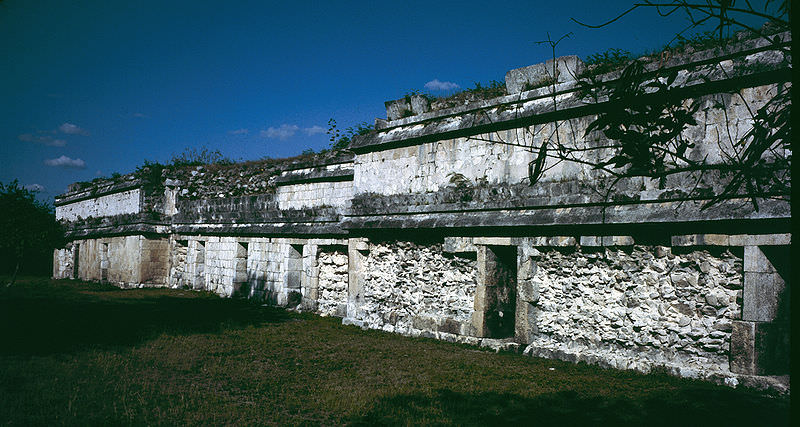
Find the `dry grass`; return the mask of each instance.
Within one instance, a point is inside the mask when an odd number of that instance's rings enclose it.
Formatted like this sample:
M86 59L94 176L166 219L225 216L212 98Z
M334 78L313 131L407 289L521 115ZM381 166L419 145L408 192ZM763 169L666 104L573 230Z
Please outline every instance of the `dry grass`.
M51 424L488 424L519 422L529 424L665 424L788 425L789 398L771 398L748 392L662 376L649 376L508 354L497 354L434 340L414 339L341 325L338 319L291 313L238 300L224 300L208 294L164 289L128 290L80 282L26 279L0 293L0 423L12 425Z

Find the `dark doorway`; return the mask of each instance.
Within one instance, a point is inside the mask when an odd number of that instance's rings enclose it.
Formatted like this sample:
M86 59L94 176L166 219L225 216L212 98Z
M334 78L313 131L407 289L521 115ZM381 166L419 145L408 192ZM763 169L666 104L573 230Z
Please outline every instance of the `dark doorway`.
M487 246L486 251L485 276L486 298L485 326L486 336L492 338L504 338L513 337L515 333L516 296L517 284L517 246Z
M79 264L80 254L79 256L80 248L80 244L75 243L73 247L73 271L72 278L74 279L78 279L79 277Z
M109 258L109 253L108 255L109 247L109 243L101 243L101 251L100 268L101 276L100 278L101 282L108 282Z

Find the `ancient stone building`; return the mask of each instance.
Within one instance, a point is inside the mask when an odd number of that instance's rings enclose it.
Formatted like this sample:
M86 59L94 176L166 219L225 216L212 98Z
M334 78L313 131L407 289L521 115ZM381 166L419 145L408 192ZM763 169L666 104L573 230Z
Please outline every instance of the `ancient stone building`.
M147 166L130 175L75 186L56 199L57 216L68 225L69 244L55 251L53 277L105 281L127 286L161 286L207 290L229 297L246 297L343 318L346 323L403 334L521 350L528 354L647 371L657 367L679 375L735 384L788 373L790 207L787 193L729 194L707 207L709 200L724 192L732 177L716 170L673 173L658 177L614 176L596 165L613 150L601 148L609 138L589 126L613 105L608 95L587 99L583 76L613 83L622 78L619 71L593 75L576 56L507 72L506 94L483 99L468 94L444 101L417 95L386 103L388 120L377 119L375 132L356 137L348 150L286 160L189 167ZM695 119L680 134L691 143L683 156L709 164L723 163L753 126L753 114L790 85L790 68L778 46L759 40L743 40L732 46L645 60L644 71L676 91ZM557 152L558 145L573 147L569 152ZM657 79L671 71L675 77Z

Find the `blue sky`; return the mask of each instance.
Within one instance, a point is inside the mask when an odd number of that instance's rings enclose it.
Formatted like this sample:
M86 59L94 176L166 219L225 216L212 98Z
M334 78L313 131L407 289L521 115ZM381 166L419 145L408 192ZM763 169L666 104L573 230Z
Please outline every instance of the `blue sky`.
M638 52L660 47L687 24L682 14L661 19L653 9L637 11L608 27L594 30L578 26L568 18L600 24L631 6L632 1L580 1L538 2L528 1L486 2L468 1L338 2L270 1L84 1L0 0L0 182L15 180L31 188L41 187L39 198L50 200L72 182L132 171L146 159L165 162L188 147L216 149L234 160L293 156L308 148L318 150L328 145L327 120L334 117L341 128L385 116L384 103L436 80L463 88L503 78L507 70L545 61L551 54L550 48L534 42L574 33L559 44L557 54L586 56L612 47Z

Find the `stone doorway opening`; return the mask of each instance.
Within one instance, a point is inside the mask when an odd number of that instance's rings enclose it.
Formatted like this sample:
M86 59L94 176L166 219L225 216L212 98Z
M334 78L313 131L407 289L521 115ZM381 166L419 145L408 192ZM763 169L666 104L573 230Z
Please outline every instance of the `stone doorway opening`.
M79 279L79 270L80 248L80 244L76 243L75 243L73 247L73 267L72 278L75 279Z
M195 261L194 281L193 285L194 289L205 289L205 241L197 240L195 244L195 255L194 253Z
M490 338L507 338L515 336L515 322L517 291L517 246L486 246L486 251L484 267L485 271L484 280L485 291L484 336Z
M301 291L303 264L302 257L303 249L303 245L291 244L288 249L287 270L287 284L286 282L288 300L287 301L287 306L297 306L301 301Z
M101 273L100 281L104 283L108 281L109 259L109 243L101 243L100 271Z

